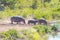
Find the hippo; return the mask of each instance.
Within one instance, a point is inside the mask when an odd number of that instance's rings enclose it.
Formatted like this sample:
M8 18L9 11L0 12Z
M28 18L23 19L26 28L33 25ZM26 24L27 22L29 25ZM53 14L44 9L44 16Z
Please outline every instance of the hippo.
M42 24L47 25L47 21L43 19L39 19L38 22L38 24Z
M13 24L13 22L17 22L18 25L18 22L23 22L25 25L25 20L23 18L14 16L12 17L11 18L11 24Z
M37 21L38 20L28 20L28 24L31 24L29 23L36 25Z

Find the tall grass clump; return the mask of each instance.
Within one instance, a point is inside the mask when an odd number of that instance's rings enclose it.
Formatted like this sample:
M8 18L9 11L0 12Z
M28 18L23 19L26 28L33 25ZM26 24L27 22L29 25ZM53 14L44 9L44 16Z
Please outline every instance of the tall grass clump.
M4 40L17 40L15 39L19 38L18 33L15 29L11 29L5 32L0 33L0 38Z
M51 27L50 26L42 25L39 25L37 26L32 27L37 30L36 31L40 34L44 34L52 32L51 31Z
M25 30L21 30L22 35L21 33L22 36L23 34L22 38L23 36L23 40L41 40L41 38L39 34L33 29L23 29Z

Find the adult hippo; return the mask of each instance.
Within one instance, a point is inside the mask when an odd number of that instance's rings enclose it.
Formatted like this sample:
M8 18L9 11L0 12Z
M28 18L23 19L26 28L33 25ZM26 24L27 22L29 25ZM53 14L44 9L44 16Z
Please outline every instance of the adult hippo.
M25 20L23 18L14 16L12 17L11 18L11 24L13 24L13 22L17 22L18 25L19 22L23 22L25 25Z
M47 21L44 19L39 19L38 22L38 24L42 24L47 25Z
M32 24L36 25L37 21L38 20L28 20L28 24Z

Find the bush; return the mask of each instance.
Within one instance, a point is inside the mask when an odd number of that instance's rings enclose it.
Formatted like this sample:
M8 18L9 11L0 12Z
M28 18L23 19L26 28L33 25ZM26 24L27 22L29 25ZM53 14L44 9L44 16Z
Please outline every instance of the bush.
M11 29L5 32L0 33L0 39L5 40L18 40L16 39L23 40L47 40L48 36L47 34L43 34L44 32L42 34L42 35L37 32L36 29L32 29L34 28L30 29L24 29L19 31L21 32L17 32L15 29ZM41 31L40 32L41 34Z
M40 35L33 29L26 29L22 30L18 33L15 29L11 29L5 32L0 33L0 38L4 40L15 40L19 39L24 40L41 40Z
M23 40L41 40L40 35L33 29L25 29L20 32L23 34Z
M51 27L50 26L42 25L37 25L39 26L35 26L32 28L36 29L37 32L42 35L48 33L52 32L51 31Z
M57 31L59 30L59 26L60 26L58 23L54 23L51 27L53 28L50 30Z
M18 33L15 29L9 29L11 30L1 33L0 34L0 38L3 38L5 40L16 40L16 38L19 38Z

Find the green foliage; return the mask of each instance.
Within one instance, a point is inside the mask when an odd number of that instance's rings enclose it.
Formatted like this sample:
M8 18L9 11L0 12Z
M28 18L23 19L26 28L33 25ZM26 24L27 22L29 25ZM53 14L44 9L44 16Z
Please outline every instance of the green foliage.
M40 35L33 29L26 29L22 30L18 33L15 29L11 29L5 32L0 33L0 38L4 40L18 40L16 39L25 40L41 40Z
M20 32L23 34L23 39L26 40L41 40L40 35L33 29L25 29Z
M18 33L15 29L9 29L11 30L1 33L0 34L0 38L4 39L5 40L16 40L16 38L19 38Z
M4 15L0 17L1 18L7 17L16 16L16 15L25 17L25 18L29 15L33 14L33 18L37 19L41 19L39 18L43 17L47 20L57 19L55 20L60 19L60 4L59 0L0 0L0 9L1 15ZM1 11L2 11L2 12L1 13ZM52 17L52 15L53 15L53 16ZM57 15L57 16L56 17L56 15Z
M56 31L56 29L60 28L59 26L60 26L59 24L55 24L51 26L41 25L36 26L36 24L33 28L29 29L25 29L18 31L14 29L11 29L5 32L3 32L1 33L0 31L0 39L5 40L18 40L16 39L23 40L47 40L48 36L48 33L51 33Z
M44 0L44 2L50 2L52 0Z
M50 33L52 31L50 26L42 25L38 25L40 26L35 26L32 28L36 29L37 32L42 35L48 33Z
M57 31L60 29L59 25L60 27L59 23L55 23L52 25L52 29L50 30Z

